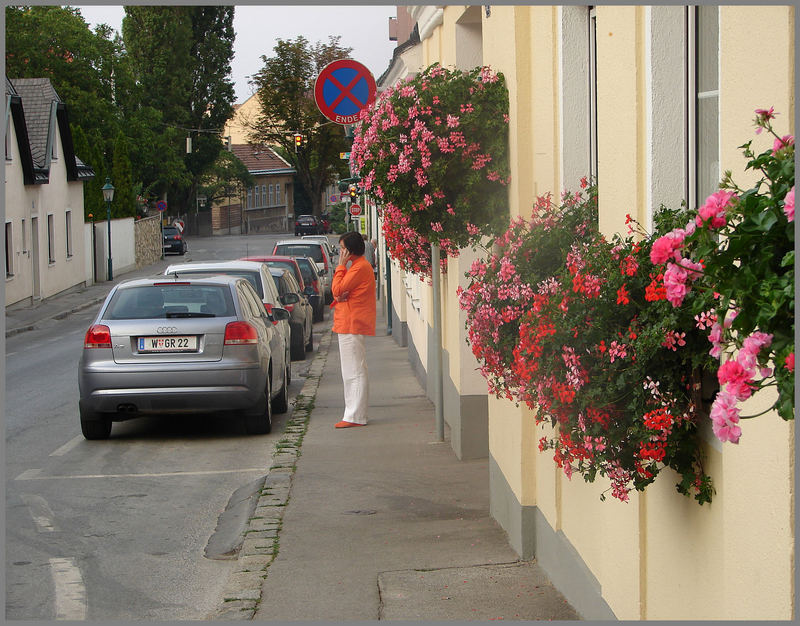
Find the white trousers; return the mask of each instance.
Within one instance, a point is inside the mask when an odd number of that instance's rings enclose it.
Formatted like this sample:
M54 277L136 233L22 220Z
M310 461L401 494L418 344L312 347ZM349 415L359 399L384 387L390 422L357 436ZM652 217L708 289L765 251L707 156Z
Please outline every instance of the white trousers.
M341 367L343 382L345 407L343 421L361 424L367 424L368 386L368 375L365 346L365 336L356 334L338 334Z

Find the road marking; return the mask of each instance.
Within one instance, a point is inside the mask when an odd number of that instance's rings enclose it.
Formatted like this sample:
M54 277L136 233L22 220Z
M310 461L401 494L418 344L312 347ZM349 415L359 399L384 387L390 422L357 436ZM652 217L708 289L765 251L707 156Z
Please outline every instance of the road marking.
M11 352L6 354L7 357L13 356L19 353L15 352Z
M53 558L49 560L55 589L55 607L56 613L55 620L86 620L86 593L81 573L73 558Z
M28 480L33 479L41 475L42 469L30 469L25 471L21 475L17 476L15 480Z
M58 530L55 524L55 515L45 500L40 496L32 494L22 494L21 497L23 501L28 507L38 532L54 532Z
M68 452L84 439L82 435L78 435L68 442L52 452L49 456L62 456Z
M46 476L41 474L41 470L27 470L18 476L15 480L46 480L69 479L92 479L157 477L167 477L174 476L178 477L187 476L216 475L220 474L243 473L257 472L264 473L268 470L264 468L242 468L244 469L218 470L187 472L140 473L112 474L70 475L57 476L51 475Z

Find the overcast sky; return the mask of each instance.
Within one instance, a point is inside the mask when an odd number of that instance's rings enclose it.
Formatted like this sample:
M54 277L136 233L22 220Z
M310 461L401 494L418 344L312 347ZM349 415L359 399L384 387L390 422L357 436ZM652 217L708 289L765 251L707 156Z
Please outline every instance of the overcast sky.
M247 77L259 71L263 66L261 55L272 56L276 38L291 39L302 34L312 44L318 41L327 42L329 35L341 35L340 46L354 48L351 57L366 66L377 80L389 66L393 50L398 42L388 41L388 29L389 17L396 17L396 5L373 5L362 6L308 6L248 5L235 7L234 27L236 35L234 46L235 55L231 65L237 103L243 103L252 93ZM80 9L82 15L92 28L97 24L105 23L120 32L124 11L122 6L104 6L72 5Z

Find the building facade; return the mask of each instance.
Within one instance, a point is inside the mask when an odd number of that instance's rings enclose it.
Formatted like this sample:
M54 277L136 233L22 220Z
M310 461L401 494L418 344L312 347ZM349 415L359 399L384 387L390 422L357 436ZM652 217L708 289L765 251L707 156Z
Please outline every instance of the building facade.
M94 177L94 172L77 158L74 152L66 105L59 97L48 79L6 79L5 172L5 306L21 302L31 302L49 297L92 280L90 272L87 278L83 194L83 182Z
M457 6L407 6L419 38L398 55L381 80L387 85L434 63L468 70L482 64L504 73L510 96L510 155L509 218L530 216L536 196L577 190L582 176L598 179L600 227L604 234L624 233L626 213L648 227L658 206L698 205L714 190L726 169L743 188L756 180L746 171L739 146L752 137L756 154L771 141L754 135L754 109L775 107L782 133L794 135L794 8L790 6ZM712 504L702 506L674 491L675 475L665 471L644 493L632 492L629 503L599 499L608 484L569 480L536 445L547 426L537 426L530 410L488 395L465 337L465 318L455 293L474 257L470 251L452 260L442 280L444 412L452 446L459 459L488 457L492 515L506 531L511 545L523 559L535 558L584 619L792 619L794 615L794 425L773 414L744 423L741 443L721 445L708 428L703 433L707 467L717 490ZM431 287L417 278L394 268L391 275L393 330L424 382L430 367L433 336Z

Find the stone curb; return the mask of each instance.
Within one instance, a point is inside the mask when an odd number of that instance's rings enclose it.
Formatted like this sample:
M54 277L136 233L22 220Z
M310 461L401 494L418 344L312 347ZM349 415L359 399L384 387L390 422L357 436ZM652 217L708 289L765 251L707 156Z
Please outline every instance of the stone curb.
M289 500L293 476L303 439L307 429L317 391L326 361L332 337L332 331L328 328L321 337L318 351L310 366L303 388L294 401L294 410L282 436L275 446L275 452L252 517L249 521L238 557L236 570L229 576L224 588L222 603L207 619L212 620L252 620L260 603L263 582L267 575L268 569L278 552L283 513Z

